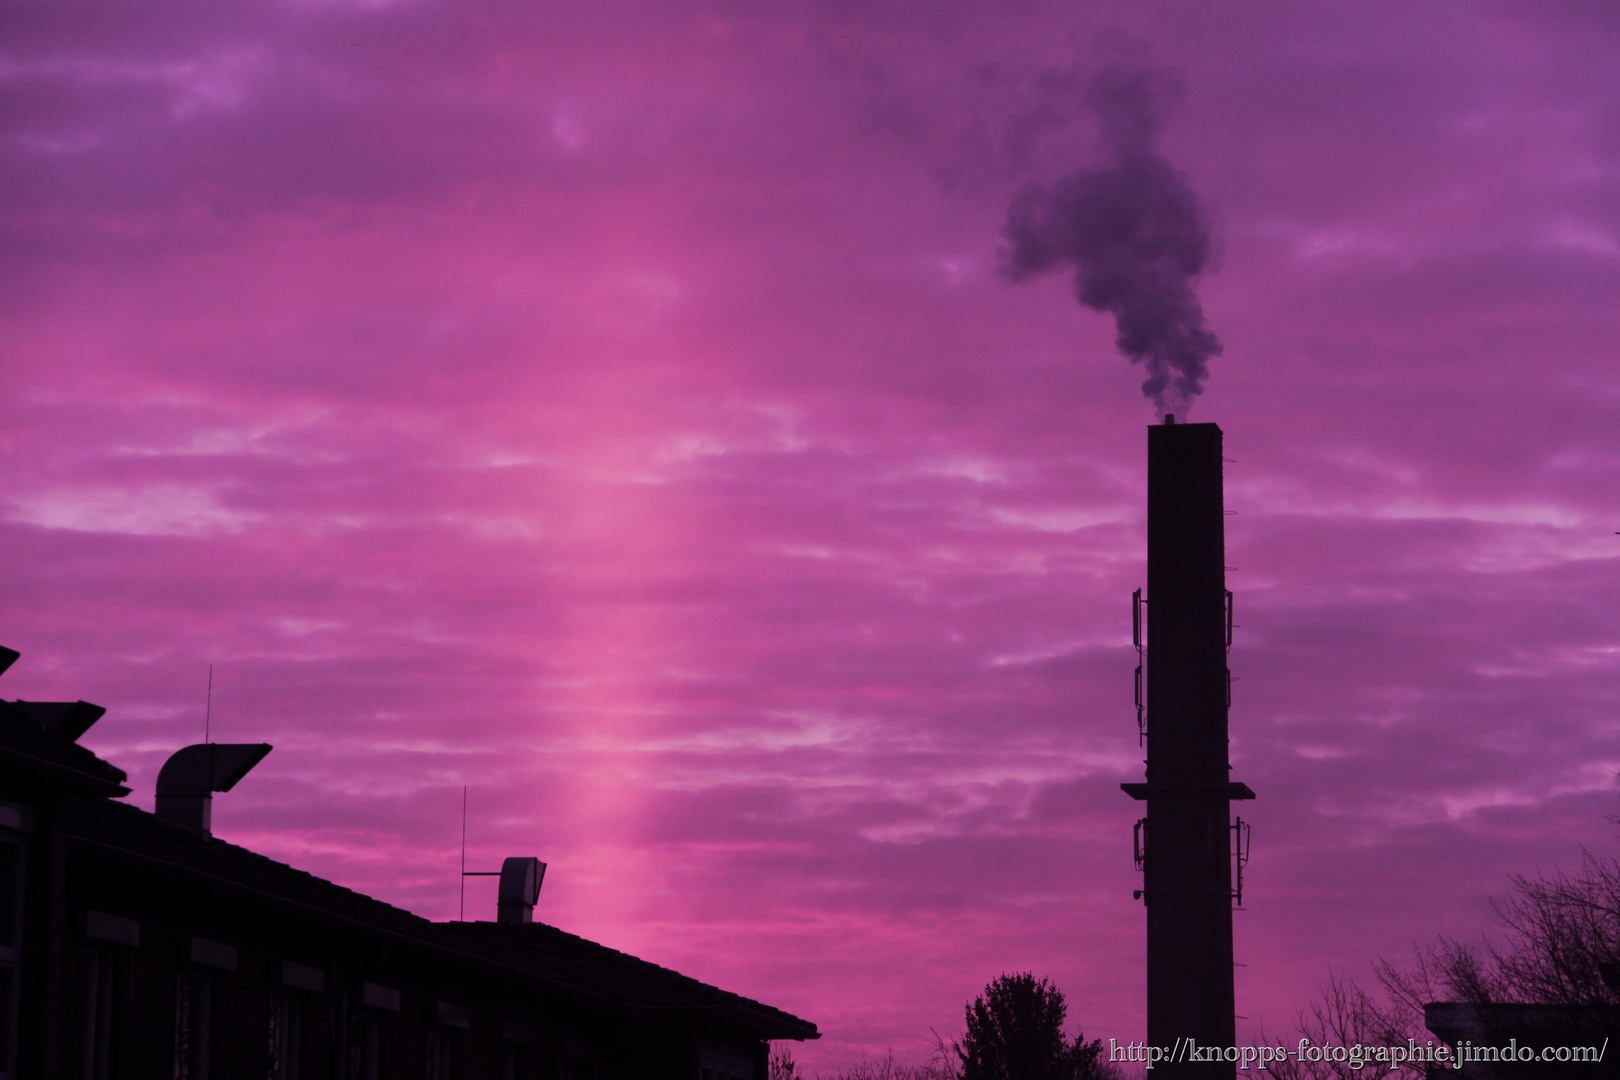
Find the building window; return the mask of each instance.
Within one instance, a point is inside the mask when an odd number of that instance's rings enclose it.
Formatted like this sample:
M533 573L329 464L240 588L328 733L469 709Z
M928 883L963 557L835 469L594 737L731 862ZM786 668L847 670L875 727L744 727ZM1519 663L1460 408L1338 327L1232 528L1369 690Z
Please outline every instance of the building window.
M378 1010L367 1008L362 1010L355 1019L351 1052L351 1076L356 1080L387 1080L387 1044L386 1017Z
M82 1080L107 1080L112 1070L113 1023L119 964L117 951L105 945L88 943L79 949L75 973L77 1002L74 1075Z
M702 1080L753 1080L755 1074L754 1059L742 1048L699 1038L699 1074Z
M399 1013L401 1006L401 994L398 988L368 982L361 983L360 1006L354 1015L351 1032L350 1055L350 1080L386 1080L389 1072L389 1013Z
M13 1076L15 1048L19 943L21 936L23 848L21 842L0 834L0 1080L9 1080Z
M585 1041L565 1033L559 1040L558 1074L559 1080L595 1080L594 1056L591 1046Z
M502 1036L499 1075L500 1080L519 1080L524 1075L523 1068L527 1053L523 1047L534 1044L534 1031L531 1023L508 1017L501 1020L500 1031Z
M174 1080L211 1080L216 1011L216 978L213 972L198 968L182 968L177 980L175 1058Z
M558 1064L558 1074L559 1080L593 1080L596 1075L596 1070L592 1059L573 1055L565 1052L560 1056Z
M460 1032L455 1028L440 1023L429 1029L429 1080L455 1080L459 1075L458 1065Z
M303 1047L304 997L296 990L280 990L275 995L270 1021L270 1055L272 1080L300 1080Z

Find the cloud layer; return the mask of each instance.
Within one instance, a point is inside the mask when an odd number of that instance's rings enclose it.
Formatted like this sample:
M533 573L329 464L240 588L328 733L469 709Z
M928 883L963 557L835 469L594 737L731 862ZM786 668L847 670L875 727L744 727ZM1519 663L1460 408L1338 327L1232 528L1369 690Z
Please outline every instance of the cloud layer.
M1103 5L610 3L414 2L19 6L0 59L0 350L0 613L19 661L0 694L108 705L86 744L130 770L142 805L167 753L200 737L209 663L216 738L274 742L276 751L215 809L221 834L435 918L454 917L462 787L469 788L469 863L533 853L550 862L540 918L814 1019L827 1035L799 1058L823 1068L889 1049L913 1058L996 973L1027 968L1055 978L1088 1036L1140 1038L1143 942L1123 780L1138 778L1127 602L1142 578L1146 408L1109 325L1052 279L1011 287L996 270L1006 207L1020 186L1085 167L1097 119L1064 94L1095 72L1087 46L1105 27L1147 42L1186 87L1161 147L1219 216L1224 266L1201 289L1226 351L1198 407L1226 431L1230 583L1237 595L1234 773L1259 792L1236 978L1247 1025L1277 1032L1326 973L1443 933L1477 935L1508 875L1613 850L1620 726L1620 421L1617 19L1577 4ZM473 878L468 915L494 907Z

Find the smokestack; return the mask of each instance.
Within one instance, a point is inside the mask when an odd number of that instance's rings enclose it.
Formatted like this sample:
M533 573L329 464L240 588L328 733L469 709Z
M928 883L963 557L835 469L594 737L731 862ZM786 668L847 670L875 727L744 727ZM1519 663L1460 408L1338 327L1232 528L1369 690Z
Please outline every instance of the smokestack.
M1165 424L1148 428L1148 577L1145 658L1145 697L1146 782L1121 785L1134 798L1147 801L1146 815L1137 825L1137 859L1145 879L1140 895L1147 908L1147 1042L1172 1048L1190 1038L1201 1048L1235 1045L1232 925L1235 859L1241 874L1242 844L1235 845L1229 801L1255 797L1246 785L1230 781L1228 754L1229 671L1226 664L1231 630L1231 594L1225 588L1221 429L1215 424L1174 424L1167 416ZM1166 1077L1233 1078L1234 1064L1161 1061Z
M211 834L211 793L228 791L272 750L271 744L220 744L206 743L187 746L170 756L160 771L157 782L155 813L158 817L206 834Z

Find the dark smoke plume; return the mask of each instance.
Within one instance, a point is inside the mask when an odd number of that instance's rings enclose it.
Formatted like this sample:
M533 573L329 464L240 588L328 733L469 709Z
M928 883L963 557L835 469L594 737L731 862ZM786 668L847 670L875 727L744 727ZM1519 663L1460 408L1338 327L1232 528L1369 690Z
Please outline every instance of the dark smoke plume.
M1207 326L1193 283L1214 265L1211 222L1185 177L1157 152L1161 105L1171 85L1166 75L1137 62L1118 62L1099 71L1090 81L1083 100L1100 122L1101 134L1095 164L1046 184L1030 183L1014 197L1006 221L1005 271L1014 281L1072 265L1077 299L1088 307L1115 315L1118 347L1127 358L1146 367L1143 394L1153 399L1159 412L1183 413L1204 386L1209 360L1223 349Z

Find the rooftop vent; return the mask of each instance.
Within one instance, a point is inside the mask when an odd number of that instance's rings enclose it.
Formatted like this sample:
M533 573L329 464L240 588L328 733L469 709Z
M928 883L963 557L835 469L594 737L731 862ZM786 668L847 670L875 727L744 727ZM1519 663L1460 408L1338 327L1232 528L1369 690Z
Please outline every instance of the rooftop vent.
M82 701L72 702L31 702L18 700L6 704L8 711L19 715L47 734L67 742L75 742L106 712L106 708ZM5 672L21 655L15 650L0 645L0 673Z
M157 783L156 815L163 819L206 834L211 834L211 793L228 791L272 750L271 744L221 744L205 743L186 746L172 755L160 771Z
M531 923L546 865L535 857L509 857L504 860L499 882L497 922L501 924L517 925Z
M83 701L69 702L32 702L19 700L9 703L12 710L23 714L44 732L67 742L75 742L106 712L106 708Z

